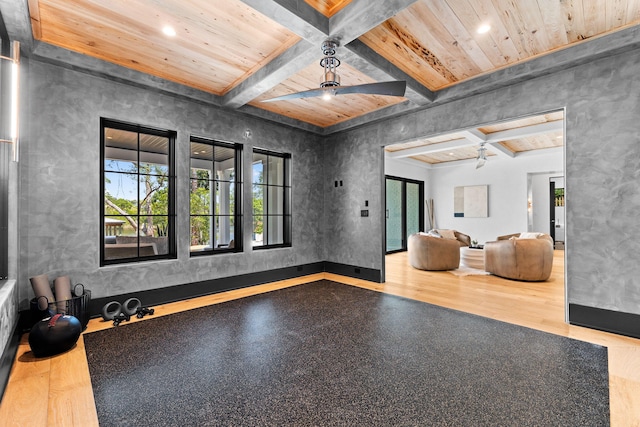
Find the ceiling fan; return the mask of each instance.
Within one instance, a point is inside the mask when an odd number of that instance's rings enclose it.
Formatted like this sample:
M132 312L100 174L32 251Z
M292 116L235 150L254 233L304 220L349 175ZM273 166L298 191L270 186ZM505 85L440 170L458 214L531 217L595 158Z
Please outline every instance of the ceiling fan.
M324 70L319 89L315 89L293 93L261 101L263 102L272 102L293 99L317 97L322 97L327 100L332 98L332 96L346 94L365 94L395 96L404 96L406 88L406 81L393 81L347 86L340 86L340 77L337 72L337 68L340 64L340 60L335 57L336 48L340 45L336 40L325 40L322 45L322 50L324 57L319 63Z
M485 142L481 142L479 148L477 149L478 153L476 159L477 160L476 169L477 169L485 165L486 161L488 160L487 155L487 150L485 146Z

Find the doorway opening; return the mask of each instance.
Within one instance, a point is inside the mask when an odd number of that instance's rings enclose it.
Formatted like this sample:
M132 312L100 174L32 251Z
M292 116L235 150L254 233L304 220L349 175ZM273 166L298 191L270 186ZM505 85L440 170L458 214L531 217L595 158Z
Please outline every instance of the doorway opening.
M385 176L410 177L415 179L418 175L425 184L425 199L434 200L434 221L439 229L453 229L469 235L480 244L494 240L499 236L528 231L555 234L556 248L564 249L566 219L563 207L555 205L556 188L561 201L565 191L564 185L565 155L565 114L564 109L492 123L486 123L437 135L429 135L401 143L384 147L385 157L384 164ZM456 217L453 200L455 187L487 184L489 191L488 205L489 216L485 218ZM390 277L402 278L406 276L408 266L394 261L387 247L384 272ZM564 273L557 276L563 289L565 318L567 313L566 259L563 254L556 253L557 264ZM543 175L542 200L532 200L532 178ZM486 159L482 164L478 161L483 147ZM554 200L550 198L551 178L554 184ZM555 209L552 228L551 208Z
M407 250L407 246L408 236L424 229L424 182L406 178L391 176L386 176L385 194L386 242L385 246L387 255L388 254Z

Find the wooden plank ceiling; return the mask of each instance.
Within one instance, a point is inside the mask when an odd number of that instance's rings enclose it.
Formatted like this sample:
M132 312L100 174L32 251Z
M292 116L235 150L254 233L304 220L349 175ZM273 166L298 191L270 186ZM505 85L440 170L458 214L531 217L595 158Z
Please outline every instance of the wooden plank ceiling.
M441 90L485 74L582 42L587 39L640 23L640 0L412 0L357 2L350 0L307 0L291 3L268 0L28 0L33 35L37 40L210 93L220 98L220 105L230 108L250 106L249 110L275 120L279 117L324 129L351 121L358 123L427 106ZM320 44L326 38L339 38L341 45L336 55L343 63L338 69L344 86L398 79L394 76L409 76L409 86L406 97L370 95L343 95L327 103L318 98L262 103L267 98L318 87L322 70L318 63L322 55ZM176 36L164 35L164 26L172 27ZM532 141L532 146L549 145L549 141ZM486 33L477 33L481 25L488 25ZM373 55L363 53L362 47L374 50ZM509 148L517 152L521 145Z
M305 0L305 2L314 8L325 16L329 18L331 17L348 5L353 0Z
M221 96L297 42L299 37L236 0L213 2L205 0L172 1L158 2L150 0L30 0L30 7L35 37L42 41L139 71L189 86ZM175 37L169 37L163 33L164 26L171 26L177 33Z

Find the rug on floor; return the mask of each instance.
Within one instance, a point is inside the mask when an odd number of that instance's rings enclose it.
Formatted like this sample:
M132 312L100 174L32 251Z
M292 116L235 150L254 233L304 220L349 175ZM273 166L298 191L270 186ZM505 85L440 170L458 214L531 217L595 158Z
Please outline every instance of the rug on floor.
M84 335L87 356L100 426L152 425L157 426L344 426L348 425L483 426L609 425L607 348L408 299L324 280L112 328Z
M490 275L491 273L481 269L472 268L472 267L461 266L454 270L446 270L450 273L457 276L482 275Z

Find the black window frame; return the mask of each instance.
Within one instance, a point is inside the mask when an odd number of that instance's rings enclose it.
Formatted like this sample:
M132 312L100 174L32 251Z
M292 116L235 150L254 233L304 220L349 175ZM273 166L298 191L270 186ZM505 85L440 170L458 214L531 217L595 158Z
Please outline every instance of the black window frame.
M233 143L192 135L189 143L198 143L203 144L220 147L229 148L235 150L234 169L234 212L233 216L234 222L234 234L233 232L234 246L231 248L228 247L208 248L196 251L189 250L190 256L203 256L228 253L243 252L243 229L242 224L243 220L242 209L242 197L243 193L242 188L242 169L242 161L243 145L238 143ZM195 216L221 216L214 213L211 215L194 215L191 210L191 190L189 191L189 225L191 230L191 219ZM215 183L224 182L214 177L210 182ZM192 155L190 154L189 174L191 176L191 166ZM189 176L189 186L190 190L193 178ZM213 158L212 164L216 161Z
M177 259L176 232L176 213L175 186L176 182L175 151L177 132L174 131L105 118L100 118L100 244L100 266L135 263L158 260ZM105 189L105 132L106 128L138 133L138 164L140 157L140 134L144 134L168 138L169 143L168 152L168 174L167 178L168 190L168 206L167 219L168 223L167 238L167 253L154 255L140 255L140 246L138 241L138 256L114 259L105 259L105 205L104 201ZM138 211L137 217L144 216Z
M263 201L267 204L269 199L268 194L269 188L278 187L283 187L282 214L269 214L268 205L264 210L263 214L265 217L272 216L282 216L283 242L281 243L257 245L252 245L252 250L259 250L288 247L292 247L292 212L291 195L292 191L291 180L291 154L278 152L259 148L253 148L251 163L253 175L254 155L259 154L283 159L283 185L272 184L267 182L262 184L268 192L263 197ZM263 226L265 231L263 233L263 241L269 241L269 232L268 221L264 221ZM255 212L252 205L252 242L253 238ZM253 181L252 175L251 180L252 189L251 187L252 203L253 201L253 186L256 185ZM263 176L269 176L268 171L264 171Z

